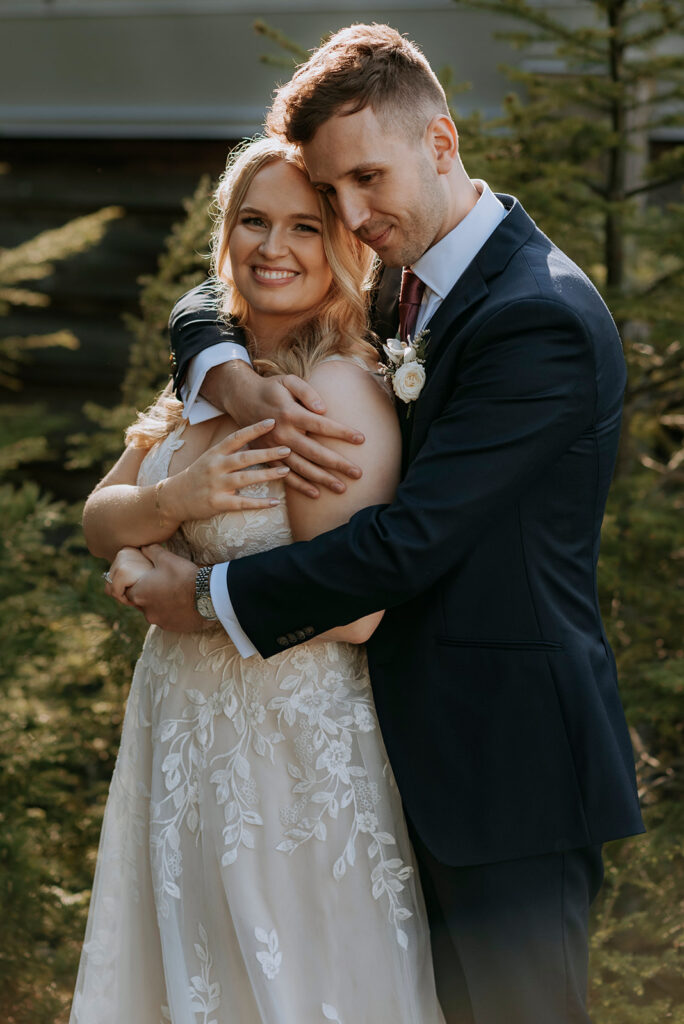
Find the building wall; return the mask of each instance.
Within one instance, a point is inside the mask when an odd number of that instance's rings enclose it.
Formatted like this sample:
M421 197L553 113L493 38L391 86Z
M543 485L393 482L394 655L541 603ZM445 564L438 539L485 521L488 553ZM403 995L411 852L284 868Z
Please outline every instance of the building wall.
M0 132L10 136L238 138L258 130L275 83L288 77L290 72L259 62L260 55L278 50L252 30L255 19L262 18L307 48L318 44L323 34L356 21L386 21L418 42L435 68L451 65L458 81L473 81L474 90L461 105L495 111L508 84L497 68L501 62L516 58L505 44L492 40L493 16L459 9L451 0L428 0L424 3L376 0L370 8L358 0L317 0L264 0L257 4L243 0L9 0L0 0L0 109Z

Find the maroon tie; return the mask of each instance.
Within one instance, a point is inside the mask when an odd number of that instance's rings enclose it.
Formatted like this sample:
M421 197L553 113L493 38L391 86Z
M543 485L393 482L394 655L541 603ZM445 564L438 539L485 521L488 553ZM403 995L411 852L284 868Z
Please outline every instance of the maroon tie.
M401 341L408 341L409 334L413 338L419 310L425 286L424 282L408 268L403 268L399 302L399 336Z

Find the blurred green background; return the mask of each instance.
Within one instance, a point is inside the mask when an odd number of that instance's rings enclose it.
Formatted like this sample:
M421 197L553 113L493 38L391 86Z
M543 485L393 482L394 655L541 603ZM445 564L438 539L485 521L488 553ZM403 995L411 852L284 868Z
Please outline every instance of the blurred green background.
M142 618L103 597L100 563L86 552L78 525L84 496L121 451L123 429L165 381L168 370L166 323L172 302L206 275L211 183L222 169L229 141L207 139L143 142L7 138L0 141L0 206L9 216L0 256L0 801L0 1017L9 1024L59 1024L66 1021L83 936L102 813L114 764L129 679L146 628ZM684 571L684 372L682 362L684 196L684 71L682 2L590 0L570 8L542 3L451 0L451 9L478 11L518 54L507 71L510 89L498 111L479 111L453 68L439 68L460 130L462 156L469 173L518 196L539 225L587 271L605 296L622 333L629 370L622 448L603 531L599 586L606 627L617 658L649 833L606 848L607 878L594 914L591 975L592 1014L596 1024L684 1023L683 721L684 661L682 582ZM287 76L301 45L261 22L256 28L273 80ZM73 215L35 200L46 174L67 177L81 197ZM88 208L82 195L107 199Z

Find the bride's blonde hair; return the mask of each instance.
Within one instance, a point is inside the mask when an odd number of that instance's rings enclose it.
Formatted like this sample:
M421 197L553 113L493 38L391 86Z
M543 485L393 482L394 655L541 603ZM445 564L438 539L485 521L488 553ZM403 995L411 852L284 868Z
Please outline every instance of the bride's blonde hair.
M259 170L279 160L292 165L306 177L306 170L299 149L276 137L263 137L247 141L232 151L214 194L211 262L219 313L228 323L244 328L249 353L256 370L264 375L292 373L307 380L316 364L332 354L356 355L368 361L378 359L367 323L371 289L374 285L376 261L373 252L358 240L335 215L324 195L316 193L322 224L321 232L323 247L333 277L327 294L312 316L292 327L269 359L259 359L256 341L248 327L249 306L232 281L229 255L229 241L247 192ZM153 403L126 432L126 444L147 448L168 434L183 418L183 404L173 397L170 383Z

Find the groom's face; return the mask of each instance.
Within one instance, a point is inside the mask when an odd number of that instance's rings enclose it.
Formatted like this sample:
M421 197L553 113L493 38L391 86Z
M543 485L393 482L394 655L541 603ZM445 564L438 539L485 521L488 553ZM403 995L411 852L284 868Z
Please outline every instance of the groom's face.
M428 138L413 139L402 126L381 122L369 106L353 114L334 116L320 126L312 140L301 147L313 186L325 193L337 215L358 238L377 252L388 266L406 266L416 261L441 235L447 214L447 198L431 152Z

